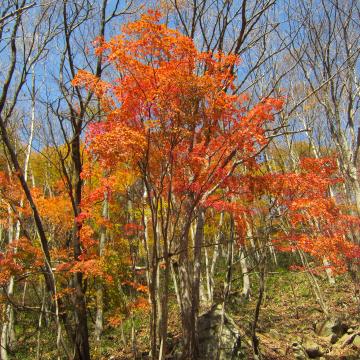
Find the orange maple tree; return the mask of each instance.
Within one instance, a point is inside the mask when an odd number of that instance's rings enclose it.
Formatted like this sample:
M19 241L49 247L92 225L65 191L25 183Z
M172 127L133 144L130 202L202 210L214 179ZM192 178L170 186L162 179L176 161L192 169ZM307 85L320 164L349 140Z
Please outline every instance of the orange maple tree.
M192 279L190 274L201 253L201 238L195 245L193 257L189 256L188 242L190 225L194 217L206 211L208 198L219 192L226 192L229 187L228 181L240 165L246 164L250 166L267 141L264 129L265 124L273 119L273 112L282 108L282 99L264 99L249 110L246 96L231 94L236 76L234 70L239 63L238 57L221 53L202 53L197 50L192 40L161 23L160 13L151 11L138 20L123 27L121 34L106 42L102 39L96 40L96 53L102 56L119 74L111 81L104 81L85 71L80 71L72 82L76 86L82 86L91 91L100 99L104 116L102 121L91 125L88 135L88 147L90 152L98 158L103 168L108 170L122 163L139 173L144 189L144 196L151 211L151 221L153 242L152 255L152 276L156 279L157 265L160 260L157 248L159 226L163 245L165 289L166 294L169 273L170 251L179 253L181 283L185 285L181 288L183 330L186 350L190 356L196 352L196 316L199 304L198 284L200 268L196 270ZM151 281L150 296L154 312L156 306L155 301L156 283ZM156 320L152 319L151 330L156 340ZM166 329L167 313L163 313L162 329ZM154 354L156 350L156 344L152 344ZM178 240L174 246L175 236Z

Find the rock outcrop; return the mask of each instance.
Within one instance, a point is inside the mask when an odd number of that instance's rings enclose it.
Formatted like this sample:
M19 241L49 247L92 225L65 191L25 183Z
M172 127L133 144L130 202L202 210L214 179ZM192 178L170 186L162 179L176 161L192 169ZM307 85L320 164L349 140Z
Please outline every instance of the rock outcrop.
M216 359L217 351L220 351L220 360L242 359L246 359L245 352L245 347L242 341L239 329L229 315L225 313L223 326L221 330L222 307L219 305L214 307L206 313L202 314L199 318L198 323L199 339L200 353L203 359L211 360Z

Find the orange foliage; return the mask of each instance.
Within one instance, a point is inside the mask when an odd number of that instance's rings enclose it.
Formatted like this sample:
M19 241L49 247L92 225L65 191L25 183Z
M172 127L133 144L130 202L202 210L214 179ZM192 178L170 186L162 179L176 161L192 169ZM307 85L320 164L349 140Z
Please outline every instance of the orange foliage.
M82 72L72 81L75 86L84 86L98 95L107 114L103 121L92 125L88 134L88 140L92 153L97 155L103 166L110 169L119 164L126 163L130 168L143 175L146 170L148 181L163 195L171 186L171 191L179 197L193 196L196 202L204 202L217 188L225 185L225 181L239 164L249 161L267 141L264 131L264 124L273 119L272 111L281 109L282 99L265 99L249 111L245 109L246 96L232 95L226 91L234 86L234 77L233 67L239 63L239 59L233 55L202 53L197 50L192 40L176 31L168 28L160 22L160 13L150 11L139 20L124 26L121 34L107 42L99 39L96 51L103 56L117 70L119 77L110 83L94 79L93 75Z
M277 174L269 174L265 176L263 184L272 196L276 198L277 204L282 210L282 216L288 219L288 227L285 232L280 232L275 236L274 241L280 249L288 251L294 249L299 249L322 261L325 257L337 271L346 271L347 260L356 257L360 254L358 246L348 240L348 235L351 230L359 229L360 221L358 217L342 213L334 198L330 197L329 188L342 181L338 176L335 159L330 158L316 159L307 158L301 160L299 173Z
M348 227L360 225L358 219L343 215L328 193L330 186L335 186L340 180L336 173L336 163L334 159L302 159L299 173L253 175L260 166L256 161L256 156L268 142L264 129L266 124L273 120L274 112L282 109L283 99L266 98L248 110L247 96L230 94L228 90L233 89L239 58L233 55L205 53L199 52L191 39L161 23L159 12L150 11L138 20L124 26L121 34L108 41L98 39L95 52L116 70L117 78L110 82L97 79L91 74L81 70L72 82L76 86L82 86L95 93L101 101L105 115L101 122L91 125L87 138L90 151L100 162L102 168L110 172L114 169L123 167L140 176L151 191L149 195L170 199L179 204L187 204L181 208L189 218L196 207L211 207L217 211L225 211L234 215L240 240L245 238L246 218L249 214L264 213L264 209L251 205L265 195L275 199L275 204L290 224L285 233L278 232L274 239L281 248L300 249L319 259L326 257L335 267L344 268L347 256L358 251L346 238ZM247 165L242 174L237 170L242 165Z
M45 221L53 227L54 231L59 232L59 231L63 232L71 229L73 225L72 207L69 198L67 194L60 193L60 194L49 197L45 197L43 193L37 189L32 189L33 194L41 216L44 221Z
M8 245L4 252L5 253L0 253L0 285L5 286L9 280L11 276L20 276L25 274L29 274L33 272L38 273L40 267L44 265L43 256L41 249L37 246L31 243L28 239L24 238L20 238L18 241L14 241Z

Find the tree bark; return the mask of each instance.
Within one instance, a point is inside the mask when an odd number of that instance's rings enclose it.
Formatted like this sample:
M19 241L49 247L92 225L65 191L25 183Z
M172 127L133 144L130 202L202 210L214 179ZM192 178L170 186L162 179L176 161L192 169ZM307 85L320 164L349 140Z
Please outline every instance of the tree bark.
M89 340L87 318L87 313L84 287L83 274L80 272L76 272L73 277L74 292L73 299L75 318L75 359L80 360L90 360L90 355ZM76 212L75 216L73 232L73 251L75 261L79 261L79 258L82 253L80 233L82 226L81 222L77 221L76 218L81 212L82 189L83 181L81 178L82 164L80 142L80 129L76 129L75 136L72 143L72 155L74 186L75 191L74 196L74 200Z
M103 330L103 323L104 301L104 288L101 280L97 285L96 300L97 298L97 307L95 325L95 333L97 341L99 341ZM106 227L103 225L100 231L99 252L99 257L102 257L105 249L106 243ZM107 193L104 193L104 199L102 212L102 216L104 220L108 220L108 197Z

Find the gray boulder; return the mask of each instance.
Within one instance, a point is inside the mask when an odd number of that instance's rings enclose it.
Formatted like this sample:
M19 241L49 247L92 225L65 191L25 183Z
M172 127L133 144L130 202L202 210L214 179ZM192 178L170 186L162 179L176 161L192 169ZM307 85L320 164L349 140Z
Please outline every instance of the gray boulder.
M331 318L333 319L328 319L324 321L317 324L315 331L318 336L325 337L329 339L332 344L333 344L347 332L348 326L344 324L342 320L337 318Z
M198 320L198 331L201 359L211 360L216 358L219 345L219 335L221 327L221 321L222 307L220 305L214 307L209 311L201 315ZM220 360L243 359L247 359L244 345L242 342L239 329L229 315L225 313L224 320L220 342Z

